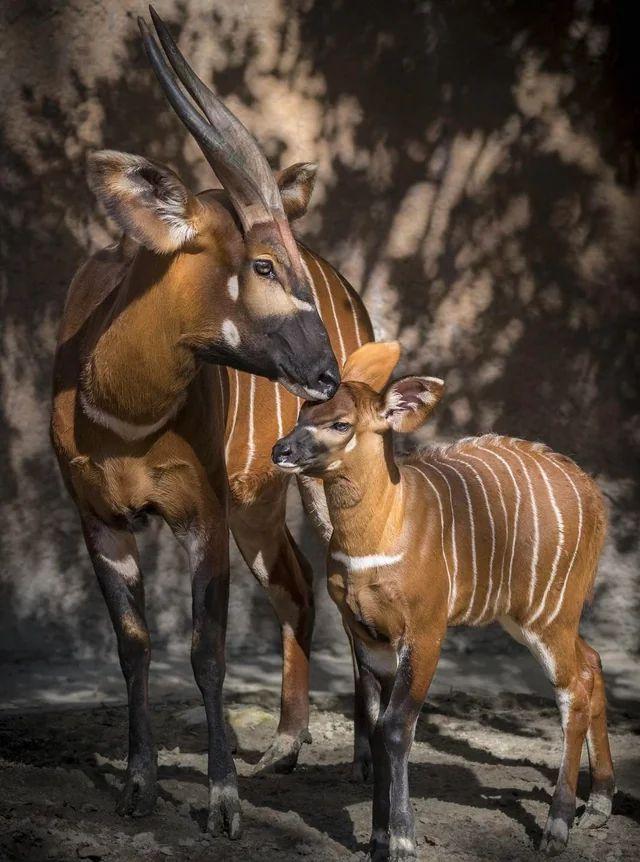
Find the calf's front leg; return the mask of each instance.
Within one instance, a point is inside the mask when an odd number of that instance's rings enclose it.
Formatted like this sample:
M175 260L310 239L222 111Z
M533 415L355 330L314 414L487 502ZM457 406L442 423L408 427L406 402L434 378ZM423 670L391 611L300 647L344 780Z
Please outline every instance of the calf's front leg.
M392 862L415 858L417 854L415 838L414 815L411 803L408 779L408 768L409 756L414 737L416 722L438 662L443 631L441 635L415 639L407 635L398 655L398 666L390 697L381 721L381 733L388 762L389 785L389 858ZM374 769L378 770L378 750L374 745Z
M118 814L140 816L152 812L157 794L156 782L157 770L156 752L151 729L148 693L148 675L150 659L150 638L145 616L144 590L135 538L128 530L116 529L93 517L85 516L82 520L85 541L116 633L120 663L127 687L129 722L129 748L125 783L116 807Z

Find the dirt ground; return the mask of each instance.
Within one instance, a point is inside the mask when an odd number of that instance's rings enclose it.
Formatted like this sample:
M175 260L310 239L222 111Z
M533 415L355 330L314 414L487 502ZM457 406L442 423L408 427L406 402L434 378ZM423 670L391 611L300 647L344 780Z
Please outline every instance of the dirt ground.
M160 797L156 814L143 820L120 819L114 812L115 796L123 776L126 741L126 709L120 705L0 715L0 859L5 860L149 860L293 860L364 860L369 828L371 787L350 782L351 725L349 698L328 695L316 698L311 717L312 745L304 747L297 770L290 775L250 776L250 770L276 729L277 701L272 691L230 698L227 717L235 743L244 821L243 836L236 842L208 838L204 831L206 795L206 739L202 708L195 700L156 703L153 715L159 750ZM453 693L432 698L420 717L412 757L411 782L421 860L534 860L560 756L560 730L554 703L532 695L471 696ZM611 734L619 788L609 826L591 831L573 830L564 859L615 862L640 858L640 724L635 713L615 708L611 712ZM580 788L582 804L589 782L583 769Z

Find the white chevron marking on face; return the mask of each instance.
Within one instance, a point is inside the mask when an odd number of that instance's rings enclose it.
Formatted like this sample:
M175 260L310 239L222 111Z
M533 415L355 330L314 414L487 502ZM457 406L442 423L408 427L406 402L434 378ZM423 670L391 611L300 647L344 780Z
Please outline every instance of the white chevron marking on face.
M313 304L303 300L291 294L291 299L294 305L299 309L303 311L308 311L315 312L316 308Z
M389 555L381 554L358 556L351 556L339 551L333 551L331 557L342 564L351 571L362 571L368 569L393 565L399 562L403 559L404 554Z
M349 452L351 451L356 447L357 443L357 434L354 434L345 447L345 452Z
M237 347L240 342L240 335L237 327L231 320L227 319L222 323L222 330L221 330L224 341L233 347Z
M230 297L234 302L238 300L239 294L239 283L238 276L234 275L228 280L227 285L227 289Z

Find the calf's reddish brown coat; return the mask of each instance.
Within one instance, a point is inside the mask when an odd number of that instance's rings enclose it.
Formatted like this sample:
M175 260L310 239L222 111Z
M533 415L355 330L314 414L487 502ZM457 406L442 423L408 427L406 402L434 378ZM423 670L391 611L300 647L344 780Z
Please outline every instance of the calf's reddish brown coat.
M578 635L581 612L592 587L605 534L605 511L598 486L571 461L542 445L495 435L465 439L449 446L429 448L399 465L393 455L391 431L412 431L425 420L442 395L443 381L431 377L408 377L386 385L400 353L397 344L367 344L350 357L343 370L343 383L330 401L303 406L296 429L274 447L273 459L284 470L322 477L333 531L328 552L328 587L353 638L366 698L375 777L371 858L405 859L417 855L406 769L416 721L438 661L441 644L448 625L482 625L496 620L536 656L555 688L564 734L563 761L541 844L551 855L564 849L574 813L576 787L582 747L586 737L591 764L592 788L583 823L601 826L610 814L614 782L606 723L604 685L598 654Z

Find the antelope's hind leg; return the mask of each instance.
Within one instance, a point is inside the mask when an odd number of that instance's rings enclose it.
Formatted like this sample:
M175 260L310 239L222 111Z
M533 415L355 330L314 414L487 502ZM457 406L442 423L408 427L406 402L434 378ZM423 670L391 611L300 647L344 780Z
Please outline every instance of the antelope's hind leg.
M309 716L309 656L314 617L314 606L311 567L296 545L285 524L287 477L276 476L262 492L257 500L245 506L236 505L232 508L231 521L232 532L242 555L256 579L265 589L281 628L283 663L280 721L275 738L256 766L255 771L290 772L295 767L302 744L312 742L308 728Z
M120 815L144 816L154 809L157 793L157 762L150 721L148 693L148 675L150 659L150 638L145 616L144 590L135 538L129 530L116 529L94 518L83 517L83 529L85 540L116 634L120 664L126 682L128 699L129 739L128 760L125 781L116 808Z

